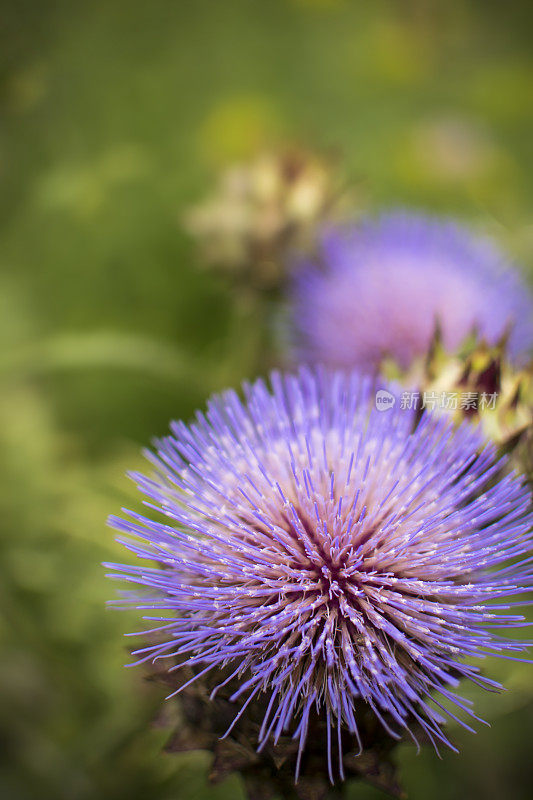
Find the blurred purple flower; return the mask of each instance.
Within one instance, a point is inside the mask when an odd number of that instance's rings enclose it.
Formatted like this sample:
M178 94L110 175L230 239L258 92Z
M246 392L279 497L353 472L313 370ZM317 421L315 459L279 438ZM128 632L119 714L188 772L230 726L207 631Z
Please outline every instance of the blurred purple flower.
M494 344L510 329L509 352L513 360L523 361L533 346L533 299L525 284L490 241L477 237L453 222L405 212L393 212L355 225L330 229L322 238L319 263L304 263L294 279L291 311L297 360L334 366L375 369L384 357L391 356L405 369L416 356L426 353L438 321L446 349L455 350L474 329L490 344Z
M297 775L310 723L319 716L327 725L325 748L330 776L343 773L342 738L348 735L358 742L361 704L371 711L393 738L421 728L434 744L452 745L443 731L447 704L478 720L454 689L463 677L489 689L501 688L466 660L491 654L510 659L527 644L495 635L492 630L520 627L524 617L508 613L514 603L502 598L523 595L532 583L530 494L514 473L503 476L492 445L484 443L476 427L466 424L455 429L447 419L424 415L419 423L397 404L385 411L377 411L371 380L359 376L302 369L297 376L271 375L271 390L261 381L244 386L245 402L232 391L214 397L193 424L172 423L172 432L149 457L158 470L154 477L132 476L167 523L127 511L129 520L111 517L111 525L129 536L120 541L145 563L138 566L110 564L114 577L142 585L143 591L124 600L148 612L156 642L135 652L141 661L168 657L170 669L191 666L197 673L177 691L212 670L220 674L220 686L239 678L235 724L250 704L262 697L266 711L259 735L259 749L288 730L298 744Z

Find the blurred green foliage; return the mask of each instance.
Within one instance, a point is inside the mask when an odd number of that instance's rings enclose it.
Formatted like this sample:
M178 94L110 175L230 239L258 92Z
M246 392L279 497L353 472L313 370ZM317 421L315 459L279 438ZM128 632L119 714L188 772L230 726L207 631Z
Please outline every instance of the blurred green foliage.
M165 430L170 417L189 417L209 392L264 371L264 344L255 309L220 280L196 267L194 250L178 224L184 208L207 191L215 169L264 145L287 140L340 149L363 202L371 207L399 203L457 213L498 237L525 266L533 266L533 195L531 11L529 2L411 0L367 3L338 0L153 0L149 4L132 0L5 0L2 11L0 92L1 254L0 300L1 526L0 796L17 800L219 799L243 796L237 778L213 788L206 783L207 755L160 755L166 732L150 724L164 692L143 680L141 670L123 670L127 656L122 633L137 626L133 618L104 608L115 588L105 580L100 561L122 556L104 522L107 514L135 501L124 471L141 466L140 447ZM529 798L532 778L533 680L526 665L494 667L513 689L507 695L479 697L479 707L494 723L475 737L456 732L462 755L400 752L410 798ZM354 786L351 797L378 798L380 792Z

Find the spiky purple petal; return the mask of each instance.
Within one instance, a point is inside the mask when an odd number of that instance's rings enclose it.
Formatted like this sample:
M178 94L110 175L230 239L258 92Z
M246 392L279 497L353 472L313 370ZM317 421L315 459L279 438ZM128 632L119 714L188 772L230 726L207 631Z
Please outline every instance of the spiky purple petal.
M291 314L296 354L299 361L346 367L357 367L372 371L384 357L391 356L406 368L416 356L425 354L438 321L446 349L455 350L474 329L490 344L494 344L509 330L509 352L514 360L524 360L533 349L533 297L518 274L490 241L474 236L456 223L406 212L394 212L353 225L330 229L322 238L318 261L303 263L296 272L291 295Z
M329 720L326 748L330 775L342 770L341 731L358 736L358 703L366 702L391 736L400 737L416 722L434 743L452 746L443 730L446 715L456 718L441 700L476 720L473 710L453 691L462 677L491 689L499 687L465 659L491 654L507 658L524 650L524 642L499 636L496 631L521 625L524 617L512 613L513 598L527 592L533 580L531 496L516 475L503 473L492 446L468 423L455 430L447 419L424 415L417 425L413 413L397 407L383 413L375 409L372 382L358 375L301 370L297 376L271 375L271 389L262 380L244 386L244 402L233 390L214 397L193 424L172 423L172 435L157 443L157 454L147 454L157 470L155 477L133 476L151 506L168 518L165 522L129 512L127 519L111 518L111 525L128 535L122 541L142 562L139 566L112 565L114 576L141 586L145 590L126 601L145 611L157 643L137 650L138 661L168 658L172 668L188 665L195 669L194 681L205 672L221 670L221 685L240 675L240 687L233 695L237 719L260 694L266 697L266 712L259 736L259 749L288 730L299 743L299 765L311 716L318 714Z

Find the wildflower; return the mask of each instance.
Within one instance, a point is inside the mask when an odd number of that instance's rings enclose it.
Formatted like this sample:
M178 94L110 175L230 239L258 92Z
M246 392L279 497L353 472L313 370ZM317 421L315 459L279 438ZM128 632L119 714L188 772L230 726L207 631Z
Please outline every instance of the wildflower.
M286 252L294 247L307 248L312 240L316 226L321 222L339 218L348 195L339 178L334 160L296 147L262 152L249 163L237 164L229 167L221 174L218 185L210 197L188 211L185 218L185 226L198 242L203 261L207 266L228 274L249 287L267 289L276 288L284 281Z
M523 617L510 612L515 599L531 587L531 497L515 474L503 475L493 448L471 424L454 427L449 418L393 406L378 411L372 381L357 375L302 369L296 376L271 375L271 389L262 381L244 385L244 401L232 390L214 398L190 426L178 421L149 457L158 472L152 477L132 476L162 520L130 512L127 519L111 517L111 525L128 536L119 540L142 561L140 565L110 564L114 576L141 587L124 601L148 612L152 643L135 651L139 660L168 664L167 679L176 695L210 678L204 698L225 699L214 727L231 743L233 763L254 769L262 756L271 758L272 774L280 764L308 780L309 756L322 747L330 780L373 771L367 766L384 747L367 750L378 726L387 742L408 735L454 748L443 728L447 715L472 730L458 713L479 719L454 690L462 678L494 691L499 686L470 661L489 654L511 659L527 646L521 641L494 634L522 625ZM257 745L260 755L249 753L251 743Z
M323 235L318 262L305 262L296 270L292 294L292 322L298 360L374 371L387 356L405 368L427 351L438 323L445 349L453 352L474 330L492 346L509 330L509 354L512 360L524 360L533 346L533 299L517 274L507 265L501 253L485 239L476 238L455 223L415 214L395 212L353 226L333 228Z
M519 367L513 364L509 358L507 342L503 340L492 346L473 337L464 342L457 351L450 353L445 350L439 331L432 340L429 351L423 356L415 359L407 370L402 370L391 360L385 360L382 366L385 375L406 387L417 387L423 396L440 397L440 401L433 407L450 413L458 423L465 419L480 422L484 432L502 451L511 452L518 471L527 471L513 451L526 440L533 425L533 362ZM406 405L406 398L418 393L405 390L401 400Z

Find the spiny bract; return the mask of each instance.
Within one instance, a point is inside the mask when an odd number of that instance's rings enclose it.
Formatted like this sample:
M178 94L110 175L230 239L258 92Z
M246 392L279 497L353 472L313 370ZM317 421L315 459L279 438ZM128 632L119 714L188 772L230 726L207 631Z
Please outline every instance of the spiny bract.
M238 678L236 722L254 700L264 699L266 711L259 737L259 749L288 730L298 743L297 775L310 723L318 715L327 722L326 752L330 777L343 771L341 739L346 731L359 738L356 705L365 702L393 738L420 727L434 744L451 744L442 728L446 703L477 719L467 703L452 691L463 677L492 690L499 686L463 659L492 653L506 658L526 644L498 636L491 629L519 627L524 617L508 613L513 603L501 598L524 594L532 582L530 494L514 474L503 475L492 448L471 424L456 428L446 419L424 415L418 423L410 410L376 410L372 382L357 375L302 370L295 376L271 375L271 389L261 380L244 387L244 401L233 391L214 397L193 424L173 423L172 435L158 443L156 455L148 454L158 471L154 477L134 476L140 488L169 521L156 521L129 511L129 521L112 517L112 526L133 536L122 541L140 559L157 563L153 566L112 565L114 576L141 585L145 590L125 600L151 612L153 643L136 651L140 661L168 657L170 668L194 667L195 679L212 670L219 671L221 685Z
M384 357L394 358L403 368L408 367L416 356L424 355L430 344L437 323L440 327L443 344L448 351L454 351L474 330L492 346L505 334L509 332L508 353L514 361L525 361L533 346L533 299L525 283L491 242L471 234L468 230L453 222L407 212L392 212L376 218L363 219L358 223L329 229L323 234L316 262L305 260L295 272L291 295L291 324L296 354L299 361L374 371Z

